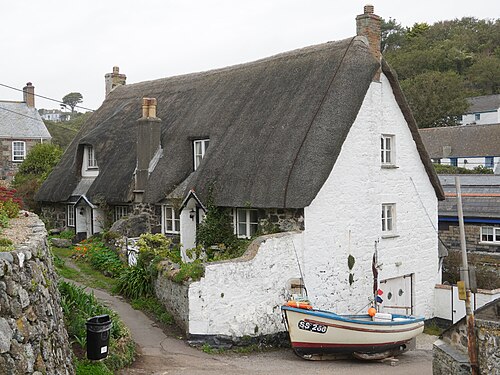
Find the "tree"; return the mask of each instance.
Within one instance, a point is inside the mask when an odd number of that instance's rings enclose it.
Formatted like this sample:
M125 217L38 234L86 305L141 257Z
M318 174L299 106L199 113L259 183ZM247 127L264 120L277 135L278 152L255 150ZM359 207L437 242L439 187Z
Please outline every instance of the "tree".
M42 143L34 146L30 151L21 165L12 183L17 190L18 195L23 199L25 205L33 211L38 212L39 208L36 201L34 200L34 196L41 185L48 176L54 167L59 161L62 155L62 151L59 146L49 143Z
M465 112L468 108L468 104L466 100L467 94L463 87L463 82L459 75L452 71L444 72L430 71L418 75L410 79L401 82L401 86L408 100L411 109L419 127L423 128L443 126L452 126L458 124L458 116Z
M62 106L68 106L71 108L71 112L74 112L74 108L80 103L82 103L83 99L83 97L80 93L76 92L71 92L62 98L63 103Z

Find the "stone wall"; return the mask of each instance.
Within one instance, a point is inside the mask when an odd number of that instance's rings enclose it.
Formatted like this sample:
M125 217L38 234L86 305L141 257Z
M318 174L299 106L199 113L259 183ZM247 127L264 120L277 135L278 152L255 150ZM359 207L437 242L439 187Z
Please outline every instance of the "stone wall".
M29 214L26 220L30 228L29 239L13 251L9 252L0 252L0 373L8 375L12 374L75 374L72 362L72 353L64 323L62 310L60 304L60 295L57 288L57 278L52 263L51 257L46 239L47 235L44 225L35 214Z
M5 180L11 182L18 170L21 162L12 162L12 141L24 141L26 149L26 156L33 146L41 142L39 139L5 139L0 142L1 155L0 170L0 179Z
M449 345L442 340L438 340L434 343L433 350L433 375L471 375L471 369L466 351L465 353Z
M487 252L500 253L500 245L494 245L481 243L481 237L480 230L481 226L496 227L500 226L496 224L476 224L466 223L465 228L466 244L468 252ZM440 223L439 228L439 234L440 238L449 250L454 251L461 251L459 226L458 223Z
M66 228L66 209L67 209L66 205L58 203L43 203L41 210L41 216L47 225L51 228Z
M497 317L497 321L482 319L475 319L476 333L476 340L478 348L478 359L480 374L500 374L500 322Z
M259 225L263 233L266 234L266 228L271 228L276 225L280 231L291 231L304 230L304 209L292 209L272 208L270 209L259 209L258 211Z
M161 301L168 311L172 314L177 325L183 329L188 334L189 316L189 283L183 283L181 284L171 281L167 275L170 269L162 267L155 281L155 294L160 301Z

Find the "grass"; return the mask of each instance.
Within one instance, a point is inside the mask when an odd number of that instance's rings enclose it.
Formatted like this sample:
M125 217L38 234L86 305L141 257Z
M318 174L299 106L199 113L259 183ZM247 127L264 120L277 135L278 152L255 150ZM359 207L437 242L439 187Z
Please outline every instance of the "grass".
M174 322L172 315L166 311L162 304L154 297L149 297L145 298L140 298L131 300L131 305L134 309L149 312L155 316L158 321L164 324L168 325L172 325Z
M101 272L96 270L86 262L82 260L78 261L74 261L71 257L74 253L73 248L62 248L52 247L51 249L54 256L54 264L59 275L68 279L79 282L93 288L105 290L111 293L117 282L117 280L109 277L104 276Z
M434 321L429 322L431 323L425 324L424 331L423 330L424 333L429 335L440 336L444 329L439 327Z

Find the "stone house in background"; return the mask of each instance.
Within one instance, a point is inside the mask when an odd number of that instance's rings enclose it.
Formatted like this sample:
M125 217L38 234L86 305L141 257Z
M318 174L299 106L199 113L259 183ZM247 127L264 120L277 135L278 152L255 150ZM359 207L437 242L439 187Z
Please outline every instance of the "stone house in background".
M433 162L437 164L451 165L471 169L480 166L494 170L494 174L500 174L500 122L492 124L475 124L446 127L420 129L420 134L427 150Z
M483 252L500 254L500 175L473 174L471 175L460 175L466 242L467 250L473 252ZM455 179L454 175L440 175L439 178L447 198L439 203L439 228L440 238L449 250L460 251L460 237L458 219Z
M261 239L261 246L248 261L206 265L205 277L185 291L187 310L175 315L182 316L189 335L223 334L233 336L264 334L282 330L278 312L288 280L303 276L315 307L353 313L364 306L373 292L372 258L376 251L383 266L378 273L388 295L387 310L431 316L434 284L439 281L437 219L437 203L444 195L395 74L380 55L380 18L373 13L373 7L368 6L357 18L357 36L288 52L253 62L211 71L124 85L124 79L109 92L101 107L89 118L37 194L45 217L55 225L72 228L83 237L102 231L105 217L111 214L115 221L126 215L148 217L149 230L179 237L184 250L195 246L196 228L203 219L209 199L232 214L235 235L251 237L270 224L289 232ZM347 262L349 255L356 259L351 284ZM260 302L250 309L244 301L250 295ZM119 77L118 68L105 78ZM297 261L302 263L302 276L297 271Z
M8 183L12 181L20 165L32 147L36 144L51 141L51 136L38 112L35 107L35 103L34 86L29 81L23 89L23 102L9 101L0 101L0 143L1 147L0 166L0 180L4 180Z

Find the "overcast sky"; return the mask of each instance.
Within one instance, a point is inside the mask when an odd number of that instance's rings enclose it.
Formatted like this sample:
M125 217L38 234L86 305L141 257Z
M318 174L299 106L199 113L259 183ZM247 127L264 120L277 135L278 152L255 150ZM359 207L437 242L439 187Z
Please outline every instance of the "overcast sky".
M80 92L84 99L82 106L96 110L104 99L104 74L110 72L115 65L120 67L120 73L127 74L127 84L232 65L257 59L301 47L349 37L355 35L355 17L363 12L363 5L372 3L375 7L375 13L386 19L394 18L404 26L410 26L417 22L431 23L469 16L480 18L500 18L500 5L498 0L378 0L374 1L346 0L157 0L140 1L124 0L82 0L78 1L48 0L2 0L0 6L0 43L2 50L0 61L0 83L22 89L28 80L34 84L36 94L60 100L69 92ZM0 86L0 100L22 100L22 93ZM36 98L36 108L60 108L57 103Z

